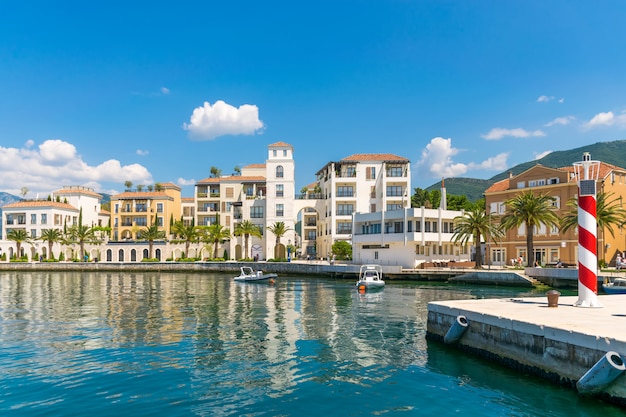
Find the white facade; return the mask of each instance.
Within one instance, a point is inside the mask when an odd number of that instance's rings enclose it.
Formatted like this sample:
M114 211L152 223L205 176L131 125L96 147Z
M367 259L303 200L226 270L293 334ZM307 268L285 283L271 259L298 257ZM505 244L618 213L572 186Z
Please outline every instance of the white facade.
M410 160L391 154L356 154L336 162L330 162L317 173L317 181L321 188L323 203L321 207L320 220L318 224L317 254L321 257L326 257L330 255L333 243L338 240L352 241L352 214L357 213L372 213L402 209L410 206L411 185Z
M463 262L470 261L470 250L473 240L464 245L453 242L454 218L463 215L463 211L436 209L427 209L422 207L372 213L355 213L354 218L354 232L352 237L354 262L358 264L374 263L384 265L399 265L407 269L414 269L426 262L440 263L449 265L455 262Z

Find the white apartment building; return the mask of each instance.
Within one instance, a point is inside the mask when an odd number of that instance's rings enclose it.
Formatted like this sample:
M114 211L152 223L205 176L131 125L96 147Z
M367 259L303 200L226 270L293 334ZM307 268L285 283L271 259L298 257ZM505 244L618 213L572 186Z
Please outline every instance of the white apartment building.
M338 240L344 240L352 243L354 213L377 213L402 209L410 206L411 189L410 184L410 163L408 159L391 154L356 154L335 162L329 162L316 173L322 201L316 206L320 212L320 218L317 227L317 256L326 258L330 255L333 243Z
M374 263L384 265L399 265L406 269L414 269L425 263L432 263L445 266L452 266L456 262L468 262L471 258L472 239L465 246L452 241L455 217L463 215L463 211L447 210L442 208L432 209L421 207L370 213L355 213L353 217L353 230L352 241L354 262L358 264Z
M82 224L92 226L108 226L108 214L101 211L100 204L102 196L94 192L91 188L79 186L68 186L54 192L50 196L51 200L41 200L21 201L2 206L2 222L4 226L0 247L1 253L6 253L8 258L14 255L16 248L14 242L7 241L7 234L12 230L25 230L31 240L31 244L23 244L20 256L28 255L29 259L34 259L37 253L45 258L49 257L47 244L38 240L41 236L44 229L57 229L61 231L65 228L78 224L82 209ZM54 254L57 258L63 249L59 243L55 243L53 247Z

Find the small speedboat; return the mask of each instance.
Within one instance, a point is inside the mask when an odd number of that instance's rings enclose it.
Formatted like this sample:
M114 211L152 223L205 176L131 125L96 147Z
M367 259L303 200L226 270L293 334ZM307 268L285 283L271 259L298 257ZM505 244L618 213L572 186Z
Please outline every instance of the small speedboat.
M244 281L248 282L255 281L265 281L267 280L273 283L273 279L277 277L277 273L264 273L260 270L256 271L249 267L240 267L240 275L233 278L236 281Z
M603 284L602 286L604 290L607 294L626 294L626 278L616 278L611 281Z
M374 289L383 288L385 284L382 273L382 267L379 265L370 264L366 265L363 265L360 267L359 278L356 285L359 290Z

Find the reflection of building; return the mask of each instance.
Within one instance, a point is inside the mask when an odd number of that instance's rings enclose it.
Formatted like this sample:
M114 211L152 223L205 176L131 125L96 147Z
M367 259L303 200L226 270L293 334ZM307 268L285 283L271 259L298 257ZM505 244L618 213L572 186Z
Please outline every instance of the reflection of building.
M505 201L523 192L542 193L554 197L558 216L563 217L570 209L567 204L568 200L576 197L578 192L577 179L572 166L560 168L549 168L538 164L515 176L511 176L494 184L485 191L486 202L489 213L497 216L506 214ZM573 228L564 233L557 228L547 229L544 224L534 230L534 251L531 260L538 260L541 264L555 263L559 260L569 264L576 264L578 241L577 228ZM526 251L526 227L523 225L516 229L509 230L503 238L491 243L488 255L494 264L502 264L511 259L521 257L528 259ZM626 170L606 163L600 163L597 192L613 193L608 202L617 199L622 205L622 199L626 197ZM606 229L598 229L598 260L604 259L608 262L614 261L617 250L626 251L626 230L620 229L613 230L615 237Z
M410 206L410 161L405 158L390 154L356 154L335 162L329 162L316 173L322 200L320 218L318 225L317 252L319 256L328 256L331 252L332 244L338 240L352 241L352 213L371 213L397 210Z

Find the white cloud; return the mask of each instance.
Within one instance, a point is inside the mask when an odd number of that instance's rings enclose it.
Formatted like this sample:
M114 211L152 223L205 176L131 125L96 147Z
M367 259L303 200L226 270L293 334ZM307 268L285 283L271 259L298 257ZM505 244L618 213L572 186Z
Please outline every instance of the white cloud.
M535 152L534 153L534 159L537 160L541 159L554 151L550 150L547 150L539 153Z
M45 140L38 148L33 148L34 143L27 142L25 147L20 149L0 147L0 189L19 196L20 187L27 186L31 191L48 193L65 185L84 185L92 187L98 191L102 182L113 182L122 183L127 180L137 183L144 182L151 182L152 176L146 168L139 164L121 165L119 161L113 159L105 161L96 166L91 166L84 162L73 144L60 140Z
M558 103L562 103L561 104L566 100L564 98L560 98L559 100L558 98Z
M161 94L165 95L169 95L170 94L170 90L169 89L165 87L161 87L160 90Z
M519 138L534 137L538 137L545 136L545 133L540 130L530 131L520 128L511 129L499 128L493 128L486 134L480 136L487 140L498 140L504 137L509 136Z
M544 125L545 127L549 127L557 125L567 125L572 122L576 118L573 116L565 116L563 117L559 117L549 122Z
M507 159L510 153L503 153L479 163L472 162L468 164L454 162L452 157L459 153L459 149L452 147L452 140L448 138L437 137L432 139L422 152L421 158L416 164L416 168L419 175L429 178L440 178L461 176L471 170L486 170L501 171L507 168Z
M556 97L552 96L550 96L542 95L538 97L536 101L539 102L548 102L554 99Z
M243 105L237 108L218 99L213 106L208 102L205 102L203 106L195 108L191 116L189 124L184 123L182 127L190 132L191 137L202 140L210 140L220 136L229 135L251 135L263 129L264 125L258 116L258 107L255 105Z
M626 113L622 112L622 114L616 115L611 111L607 112L602 112L597 114L589 121L583 124L583 128L591 129L596 127L609 126L619 126L621 127L626 126Z
M483 170L500 171L504 170L508 167L507 162L508 156L511 154L507 152L499 154L494 157L491 157L484 161L478 164L471 162L473 163L468 164L468 170Z
M196 184L196 180L194 179L185 179L181 177L179 179L178 177L177 183L178 185L183 186L195 185Z
M137 155L142 156L146 156L150 153L148 152L150 151L146 150L137 149L136 152Z

